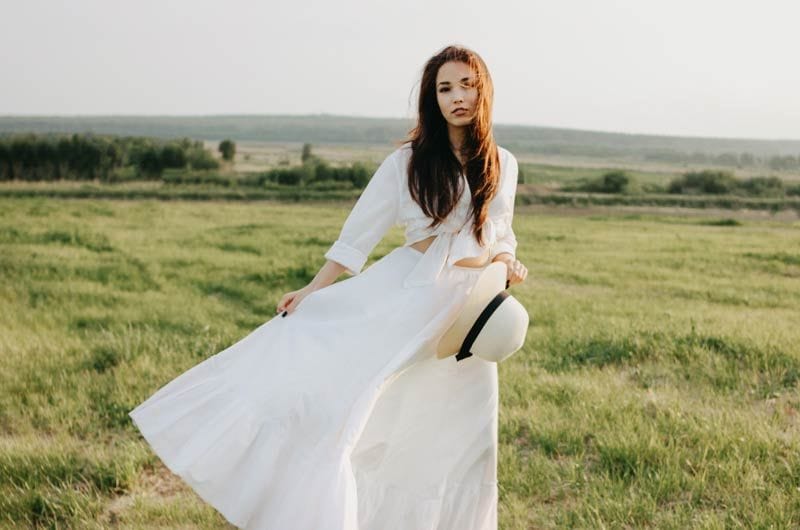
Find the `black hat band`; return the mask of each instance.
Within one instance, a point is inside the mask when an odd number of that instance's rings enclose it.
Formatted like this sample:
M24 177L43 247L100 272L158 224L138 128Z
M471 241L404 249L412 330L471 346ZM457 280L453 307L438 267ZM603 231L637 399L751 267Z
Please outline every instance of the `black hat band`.
M456 362L473 355L469 350L487 321L505 299L511 295L504 289L494 297L486 306L473 324L468 332L456 357Z

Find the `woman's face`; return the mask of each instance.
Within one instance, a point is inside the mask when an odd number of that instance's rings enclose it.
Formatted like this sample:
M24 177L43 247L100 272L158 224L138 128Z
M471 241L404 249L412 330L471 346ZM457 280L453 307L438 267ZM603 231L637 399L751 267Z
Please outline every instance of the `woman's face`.
M470 123L475 115L478 92L476 86L475 74L466 63L462 62L451 61L443 64L439 69L436 78L436 87L437 99L441 113L450 126L462 127Z

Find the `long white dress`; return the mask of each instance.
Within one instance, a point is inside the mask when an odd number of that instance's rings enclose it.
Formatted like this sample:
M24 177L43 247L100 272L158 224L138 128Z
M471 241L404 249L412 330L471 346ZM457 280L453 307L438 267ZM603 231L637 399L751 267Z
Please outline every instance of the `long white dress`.
M386 157L358 200L326 257L345 266L350 277L309 294L290 315L273 317L239 341L177 376L128 414L160 459L236 527L256 530L495 530L497 526L497 442L498 396L497 365L473 355L457 362L454 356L439 360L435 354L436 341L456 318L482 268L456 266L453 261L482 253L466 216L468 189L446 223L432 230L425 228L429 220L407 194L405 165L411 148L407 143ZM517 160L501 147L501 190L490 205L490 218L484 227L492 257L500 252L515 253L516 241L511 225L517 174ZM361 271L369 253L392 225L406 226L406 242ZM424 254L408 245L432 234L439 235Z

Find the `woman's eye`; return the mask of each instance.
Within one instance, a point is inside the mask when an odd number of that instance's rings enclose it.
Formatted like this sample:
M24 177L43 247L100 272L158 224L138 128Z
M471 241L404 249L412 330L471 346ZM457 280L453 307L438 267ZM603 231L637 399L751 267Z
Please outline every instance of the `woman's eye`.
M442 93L440 92L445 92L449 90L448 88L443 88L438 92Z

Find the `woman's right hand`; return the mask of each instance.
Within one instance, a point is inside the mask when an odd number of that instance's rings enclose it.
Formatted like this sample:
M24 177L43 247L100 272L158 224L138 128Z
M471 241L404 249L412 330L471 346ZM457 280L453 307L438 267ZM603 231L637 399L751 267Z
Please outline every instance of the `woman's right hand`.
M507 289L508 286L523 282L526 278L529 270L517 259L513 259L506 263L508 268L507 271Z
M276 308L276 312L279 313L285 312L289 314L293 313L303 299L316 290L308 285L298 290L289 292L283 295Z

